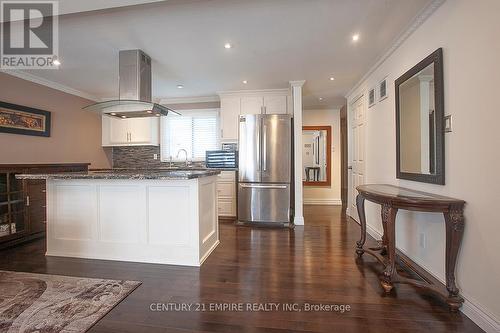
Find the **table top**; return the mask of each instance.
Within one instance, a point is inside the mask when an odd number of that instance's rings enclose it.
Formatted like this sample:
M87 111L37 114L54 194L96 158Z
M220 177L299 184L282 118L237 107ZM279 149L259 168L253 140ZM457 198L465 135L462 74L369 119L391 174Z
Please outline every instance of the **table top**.
M458 204L463 205L465 201L458 199L410 189L386 184L368 184L364 185L357 186L357 191L369 197L377 197L395 202L404 203L423 203L446 204Z

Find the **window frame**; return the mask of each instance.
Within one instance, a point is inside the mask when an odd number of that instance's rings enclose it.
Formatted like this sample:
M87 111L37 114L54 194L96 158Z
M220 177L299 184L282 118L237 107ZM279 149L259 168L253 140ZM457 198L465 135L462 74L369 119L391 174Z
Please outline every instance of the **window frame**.
M221 142L221 137L220 133L221 123L220 108L208 108L206 109L194 109L178 110L182 117L183 115L188 116L190 112L194 117L196 114L201 115L206 112L212 112L216 114L216 134L217 146L220 146ZM160 129L159 133L160 137L160 162L184 162L186 158L176 158L176 156L172 156L172 160L169 159L170 156L164 156L164 151L162 147L164 141L163 136L164 122L167 121L166 117L161 117L160 122ZM206 158L194 158L188 157L188 161L197 162L204 162ZM171 115L171 117L177 117L177 115Z

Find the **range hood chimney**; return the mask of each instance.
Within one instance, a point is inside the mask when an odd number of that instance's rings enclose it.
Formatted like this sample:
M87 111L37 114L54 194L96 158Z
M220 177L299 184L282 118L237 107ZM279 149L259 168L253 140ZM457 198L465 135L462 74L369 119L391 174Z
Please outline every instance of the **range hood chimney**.
M170 112L180 115L179 113L162 105L152 102L152 81L151 58L141 50L124 50L119 52L119 99L97 103L84 107L84 109L119 118L129 118L165 116Z

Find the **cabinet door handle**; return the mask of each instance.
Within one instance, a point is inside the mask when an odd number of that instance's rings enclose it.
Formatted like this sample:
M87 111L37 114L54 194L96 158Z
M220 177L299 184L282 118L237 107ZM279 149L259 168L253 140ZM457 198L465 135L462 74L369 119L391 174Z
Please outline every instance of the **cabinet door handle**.
M30 198L28 195L26 198L26 206L30 206Z

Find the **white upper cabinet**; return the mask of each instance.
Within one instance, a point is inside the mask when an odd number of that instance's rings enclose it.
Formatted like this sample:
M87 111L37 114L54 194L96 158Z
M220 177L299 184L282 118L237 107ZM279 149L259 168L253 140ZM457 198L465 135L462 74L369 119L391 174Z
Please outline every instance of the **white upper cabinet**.
M155 117L121 119L104 115L102 117L102 146L127 146L150 145L159 145L159 118Z
M264 99L262 96L245 96L241 97L241 107L240 114L242 115L255 114L259 114L263 113Z
M221 122L221 141L238 141L239 115L254 114L292 114L291 103L291 97L289 89L275 89L273 90L245 91L225 92L220 92L221 108L220 112Z
M238 128L240 109L240 97L221 97L221 110L220 115L221 123L220 121L221 135L221 140L238 140Z
M271 95L267 96L264 96L263 101L264 110L266 114L287 114L288 112L287 104L288 96L286 95Z

